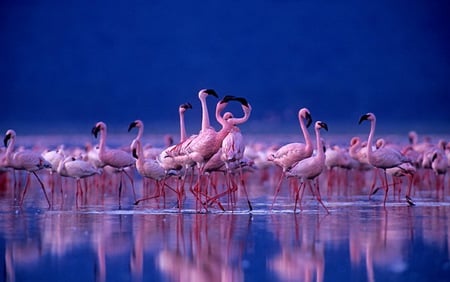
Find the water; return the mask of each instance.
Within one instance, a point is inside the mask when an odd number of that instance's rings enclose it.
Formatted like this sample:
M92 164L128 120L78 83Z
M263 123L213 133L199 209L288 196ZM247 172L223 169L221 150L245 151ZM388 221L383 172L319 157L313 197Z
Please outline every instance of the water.
M6 281L448 281L450 277L450 193L446 191L439 195L433 187L417 187L412 195L417 206L409 207L402 196L394 196L391 191L385 208L382 204L383 193L379 192L369 200L367 188L357 189L354 182L334 187L328 193L326 176L321 174L320 185L324 202L329 210L328 215L307 190L300 209L293 213L293 200L286 181L273 209L271 209L274 181L261 182L260 172L248 173L247 186L253 209L249 211L243 192L238 193L236 207L232 208L227 204L227 196L221 199L226 211L214 206L197 214L192 196L188 191L186 203L181 210L177 209L175 195L168 190L165 201L161 198L133 205L132 185L125 180L122 202L119 207L116 178L99 194L100 189L89 180L77 207L75 200L75 182L72 178L56 181L54 193L50 190L50 178L44 171L40 173L53 204L49 209L37 181L33 180L22 207L16 205L26 176L16 174L16 180L22 184L14 189L12 174L2 174L0 196L0 227L1 277ZM145 193L153 193L153 187L143 191L141 178L135 173L135 185L138 198ZM45 138L42 144L59 143ZM58 191L62 184L63 196ZM268 172L273 177L274 169Z

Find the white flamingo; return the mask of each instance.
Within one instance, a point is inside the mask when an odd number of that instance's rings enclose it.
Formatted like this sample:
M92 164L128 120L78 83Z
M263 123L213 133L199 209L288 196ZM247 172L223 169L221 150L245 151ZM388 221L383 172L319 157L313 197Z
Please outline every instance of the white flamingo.
M78 201L79 193L82 193L81 186L81 179L86 178L92 176L96 174L101 174L102 170L98 168L93 164L91 162L70 156L64 158L64 160L59 162L57 169L58 174L64 177L68 177L76 179L77 188L76 193L76 202L78 206Z
M276 198L280 190L282 182L285 176L287 170L288 170L297 163L302 160L311 156L313 152L313 146L311 138L307 128L309 127L312 121L310 111L306 108L301 108L298 113L298 118L301 130L305 139L305 143L290 143L285 145L280 148L273 154L268 156L268 160L271 161L282 168L280 178L275 189L275 192L272 204L272 209L276 199Z
M135 160L132 155L123 150L117 149L110 149L106 147L107 127L105 123L101 121L98 121L92 130L92 133L96 139L100 132L100 138L98 156L100 161L106 166L110 166L119 170L120 174L119 195L119 207L121 203L122 181L122 172L129 178L132 184L133 194L136 202L136 196L133 179L131 177L124 169L130 167L135 164Z
M30 150L26 150L15 152L14 153L14 149L16 134L15 130L9 129L6 133L4 139L4 144L7 148L4 157L4 166L12 168L15 170L23 170L27 171L27 178L25 186L20 201L20 207L22 204L28 188L30 184L30 172L34 175L40 184L48 204L50 208L51 205L49 199L45 190L45 186L36 173L36 171L46 168L51 168L51 164L47 161L38 153Z
M294 212L296 211L296 207L300 192L301 188L305 189L306 181L311 181L317 178L321 174L324 169L325 165L325 158L324 147L321 141L320 133L320 129L324 129L328 131L328 127L326 123L319 121L315 121L315 129L317 152L316 154L310 157L304 159L300 161L291 168L285 172L288 177L295 177L301 179L302 181L296 190L295 197ZM311 191L318 201L325 209L329 213L328 209L324 204L321 199L319 185L317 180L316 185L316 192L314 192L311 185L309 185ZM300 199L301 202L301 196Z
M362 115L359 121L359 124L366 120L370 120L371 124L370 130L367 142L367 155L369 163L373 166L377 168L383 169L385 178L385 184L384 186L385 190L385 194L383 204L385 206L386 201L389 188L388 182L387 180L386 169L395 167L409 161L406 157L401 154L401 152L388 147L377 149L379 150L373 150L373 140L375 132L376 124L376 116L372 113L369 113Z

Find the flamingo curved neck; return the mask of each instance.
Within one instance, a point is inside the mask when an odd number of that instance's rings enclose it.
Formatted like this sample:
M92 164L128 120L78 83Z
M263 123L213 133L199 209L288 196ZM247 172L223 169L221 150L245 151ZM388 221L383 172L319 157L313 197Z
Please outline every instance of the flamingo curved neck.
M99 150L99 155L101 155L105 152L106 140L107 133L105 128L101 129L100 133Z
M325 156L323 147L321 143L320 133L320 129L319 128L315 128L316 140L317 150L317 154L318 158L324 158L324 156Z
M369 160L372 158L373 148L372 149L373 140L376 124L376 120L374 119L371 120L371 125L369 134L367 144L367 156Z
M202 131L210 127L209 115L206 101L206 97L202 96L199 97L199 98L201 102L202 112L202 124L201 129Z
M182 141L186 140L187 135L186 132L184 118L184 112L182 111L179 112L180 129L180 142L184 142Z
M312 150L312 142L311 137L307 128L305 124L302 116L300 114L299 116L299 121L300 125L305 141L307 150Z
M138 130L138 134L136 138L137 140L141 140L142 136L143 138L144 127L143 123L140 123L139 126Z
M5 154L5 158L7 163L11 163L12 159L12 156L15 144L15 137L12 137L9 141Z
M240 118L231 118L226 122L233 125L237 125L245 123L249 118L250 117L251 109L247 108L248 109L244 109L244 116Z

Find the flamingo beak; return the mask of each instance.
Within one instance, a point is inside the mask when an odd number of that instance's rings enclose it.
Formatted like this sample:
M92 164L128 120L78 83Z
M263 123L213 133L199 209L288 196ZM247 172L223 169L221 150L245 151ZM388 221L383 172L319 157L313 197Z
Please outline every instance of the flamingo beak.
M10 136L12 135L8 134L6 136L5 134L4 141L4 146L7 147L9 139L12 137Z
M130 132L131 129L137 126L137 122L135 121L131 123L130 124L128 128L128 132Z
M205 92L206 93L209 95L211 95L217 98L219 98L217 92L216 94L215 90L211 89L206 89Z
M307 122L306 125L306 126L308 129L311 124L312 122L312 117L310 113L306 112L306 114L305 118Z
M186 109L187 110L188 109L192 109L192 105L188 102L187 103L183 103L185 104L180 105L180 107Z
M132 152L133 157L137 159L138 159L138 157L137 150L135 149L133 149Z
M100 127L93 127L91 131L91 132L94 136L96 139L98 136L98 132L100 131Z
M231 95L227 95L219 102L220 104L227 103L230 101L238 99L234 96Z
M324 130L328 131L328 125L324 122L320 122L320 124L321 128L326 129Z
M359 120L359 124L361 124L364 120L368 120L368 119L370 115L369 114L365 114L361 116Z
M245 98L241 97L237 97L235 100L240 102L243 106L248 107L249 107L249 103L248 102Z

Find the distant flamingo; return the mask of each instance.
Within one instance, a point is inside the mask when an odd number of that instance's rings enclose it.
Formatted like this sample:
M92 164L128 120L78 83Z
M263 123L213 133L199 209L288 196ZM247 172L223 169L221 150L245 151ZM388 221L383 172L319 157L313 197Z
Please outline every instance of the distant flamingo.
M280 148L273 154L268 156L268 160L271 161L282 168L282 172L280 178L276 187L274 196L272 204L272 209L273 207L277 196L280 190L282 182L285 176L287 170L288 170L297 163L302 160L311 156L313 152L313 146L311 138L307 128L309 127L312 121L310 111L306 108L301 108L298 113L298 118L301 130L305 139L305 143L290 143L285 145ZM306 126L304 121L304 120L306 120Z
M187 136L185 124L184 114L186 110L191 109L192 109L192 105L188 102L188 103L181 104L179 107L179 114L180 132L180 142L182 142L186 140Z
M65 156L64 153L64 146L61 145L58 149L54 150L48 150L42 153L41 156L51 164L51 168L49 169L50 173L50 185L52 196L52 203L53 205L55 183L60 177L58 176L57 169L59 165L59 163L63 161ZM60 191L62 196L62 186L60 186Z
M367 143L367 156L370 164L377 168L380 168L384 170L385 180L385 194L383 204L385 207L389 187L386 173L386 169L395 167L409 161L406 157L402 155L400 151L395 150L391 148L381 148L374 151L372 147L373 145L373 140L375 132L376 124L376 116L372 113L369 113L362 115L359 121L359 124L368 119L371 123L371 125Z
M143 149L140 140L134 139L131 145L133 155L136 159L136 168L139 174L143 177L150 179L155 180L157 186L155 195L149 197L145 197L136 201L135 204L137 204L142 201L159 197L162 193L164 195L163 189L165 184L164 181L169 174L161 165L158 161L153 159L145 158L143 154Z
M98 168L90 162L70 156L65 157L63 161L59 162L57 169L57 171L61 176L75 178L77 186L76 195L76 202L78 207L78 198L80 193L82 193L81 184L81 179L97 174L101 174L101 169Z
M122 173L126 174L132 184L134 198L136 202L136 194L134 188L134 184L133 180L129 174L125 170L125 168L133 166L135 164L135 160L132 155L122 150L118 149L112 149L106 148L107 127L105 123L101 121L98 121L92 130L92 133L96 139L99 133L100 133L99 151L98 152L99 160L106 166L110 166L119 170L120 172L119 197L119 207L121 203L122 181Z
M432 160L431 167L435 174L437 178L437 188L438 192L439 190L443 192L445 188L445 176L447 172L448 168L448 159L446 153L445 155L445 151L438 148L439 149L435 149L432 155Z
M413 178L416 172L416 168L409 162L404 162L397 166L391 167L393 168L387 168L385 172L391 175L395 178L400 178L404 176L407 176L409 181L407 190L405 198L406 198L407 203L411 206L415 206L415 204L411 197L411 193L413 182ZM383 138L379 138L376 142L376 146L377 150L384 147L385 145L385 141ZM394 188L397 183L393 180L393 184ZM395 190L394 189L394 194L395 194Z
M311 181L317 178L321 174L325 167L325 158L324 147L321 141L320 133L320 129L324 129L328 131L328 127L326 123L319 121L315 121L315 132L316 138L317 154L306 158L300 161L291 168L285 172L288 177L295 177L301 179L302 183L298 187L295 192L295 196L294 213L296 210L297 202L299 199L300 189L305 189L306 181ZM316 185L316 193L313 190L310 184L309 186L311 191L318 201L325 209L329 213L328 209L323 203L321 199L319 185L317 180Z
M4 163L5 167L9 167L15 170L23 170L27 171L27 178L26 182L25 187L22 194L19 205L21 206L25 197L28 188L30 184L30 172L34 175L39 182L46 199L49 207L51 206L51 204L48 197L43 183L35 172L44 168L51 168L51 164L43 158L40 154L30 150L25 150L17 152L13 152L15 143L16 133L14 130L10 129L6 132L4 139L4 144L7 148L4 157Z

